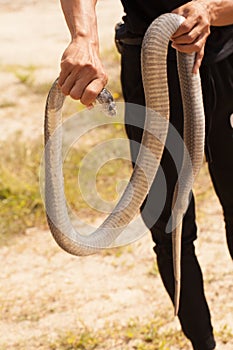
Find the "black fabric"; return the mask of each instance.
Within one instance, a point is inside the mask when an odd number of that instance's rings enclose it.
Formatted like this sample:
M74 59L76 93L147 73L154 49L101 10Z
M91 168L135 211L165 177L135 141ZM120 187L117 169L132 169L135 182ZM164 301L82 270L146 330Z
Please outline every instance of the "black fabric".
M123 18L124 22L126 26L125 30L128 36L133 37L143 37L146 30L153 20L162 14L170 12L176 8L188 2L187 0L166 0L160 1L152 0L148 1L142 0L121 0L126 14ZM205 55L204 62L216 62L224 58L233 53L233 24L228 26L220 27L211 27L211 33L207 40L205 51ZM174 59L175 56L173 52L173 56L170 56Z
M207 66L202 66L201 75L207 124L206 131L206 148L209 154L209 165L212 178L223 208L226 225L228 246L232 257L233 243L233 187L229 180L233 178L233 130L230 124L230 116L233 111L233 66L233 55L223 61ZM212 350L215 346L209 310L204 294L202 274L196 257L193 243L197 236L196 231L194 198L192 196L190 204L183 221L182 238L182 284L179 317L184 334L190 339L195 350ZM165 150L162 160L162 166L149 194L141 209L143 219L151 231L155 246L159 270L165 287L172 300L174 295L174 279L173 275L171 235L165 233L165 228L171 213L171 204L173 191L177 176L177 172L169 152ZM125 119L127 134L130 140L132 159L134 165L140 144L144 122L144 110L133 104L145 105L143 88L141 79L140 58L140 46L129 45L123 44L121 48L122 54L122 67L121 76L124 99L132 104L126 104ZM171 122L182 135L183 113L177 73L176 62L168 61L168 72ZM165 176L167 189L167 195L161 211L161 199L164 195L164 181L163 172ZM135 123L139 127L134 127Z
M230 117L233 113L233 54L226 59L215 64L203 67L202 72L202 78L206 80L209 75L211 78L209 88L209 92L205 91L204 99L207 99L209 94L212 96L208 105L206 113L209 117L208 145L209 145L211 158L209 164L209 169L215 190L218 196L223 209L225 223L226 227L227 241L230 254L233 260L233 186L232 182L233 176L233 128L230 121Z
M137 35L143 35L145 32L149 24L156 18L163 13L170 12L176 8L186 3L188 0L165 0L161 1L155 0L121 0L126 15L124 18L125 24L126 22L128 31Z

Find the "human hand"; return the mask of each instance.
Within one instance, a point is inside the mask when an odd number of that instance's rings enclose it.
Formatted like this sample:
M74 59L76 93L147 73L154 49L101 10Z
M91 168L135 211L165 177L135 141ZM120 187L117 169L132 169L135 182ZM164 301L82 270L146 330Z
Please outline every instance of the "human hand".
M84 105L91 107L97 96L106 84L107 82L107 76L104 70L99 57L98 48L88 39L79 37L78 39L70 43L63 54L61 61L61 70L58 82L61 87L62 92L66 95L70 95L73 99L80 100Z
M198 0L196 1L191 1L172 11L174 13L184 16L186 19L181 25L171 38L172 42L172 46L179 51L186 53L191 53L196 52L195 63L194 62L193 73L196 74L200 67L204 54L205 44L208 37L210 33L210 15L208 9L203 0Z

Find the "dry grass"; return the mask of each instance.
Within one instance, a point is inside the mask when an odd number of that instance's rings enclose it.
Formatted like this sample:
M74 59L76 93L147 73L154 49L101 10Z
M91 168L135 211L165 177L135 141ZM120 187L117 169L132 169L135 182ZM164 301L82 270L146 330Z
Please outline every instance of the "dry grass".
M57 73L55 68L39 65L32 65L26 61L24 65L18 63L1 65L2 78L0 102L1 139L10 139L0 144L1 165L0 170L0 236L2 243L0 247L1 274L0 279L0 350L92 350L190 350L190 345L182 334L177 320L174 320L172 306L160 280L150 237L146 236L130 246L106 251L98 255L82 258L70 256L58 248L48 231L40 229L45 227L45 216L38 183L40 158L43 150L41 133L45 99L49 87ZM197 253L203 270L206 294L210 305L217 341L221 350L231 350L233 346L232 262L229 258L224 240L224 227L220 208L213 191L205 164L195 186L199 229L199 238L197 242ZM88 217L92 223L100 215L85 204L76 188L77 170L82 158L93 146L111 137L120 137L124 135L121 126L113 125L106 127L102 127L88 135L82 137L82 147L74 147L68 155L65 166L66 181L71 185L66 188L69 201L82 218ZM116 194L115 184L130 173L130 164L126 161L115 160L104 165L97 173L97 184L99 193L105 200L114 201ZM116 99L121 99L119 76L119 57L115 50L102 51L105 66L108 71L110 79L109 86ZM21 5L32 8L41 4L48 5L46 1L34 1L27 5L25 1L13 4L4 0L4 8L19 10ZM82 107L73 101L67 101L65 117L80 111ZM39 6L36 16L41 21L42 15ZM53 44L58 45L60 41L53 38ZM57 5L50 12L56 11ZM13 130L20 130L16 135Z

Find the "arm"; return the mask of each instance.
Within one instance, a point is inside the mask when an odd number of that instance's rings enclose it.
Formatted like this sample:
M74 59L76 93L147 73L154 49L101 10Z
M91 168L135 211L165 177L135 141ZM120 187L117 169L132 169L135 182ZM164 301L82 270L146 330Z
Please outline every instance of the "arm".
M105 85L107 81L107 77L102 66L99 55L99 47L97 25L95 9L97 0L61 0L61 5L71 36L71 40L62 57L61 62L61 70L58 83L59 82L62 91L65 95L69 95L75 99L79 99L85 105L90 106L94 101L99 93Z
M193 70L193 73L197 73L204 55L204 49L207 38L210 33L210 26L223 26L233 24L233 0L196 0L187 3L173 11L173 12L184 16L186 19L177 31L172 38L173 42L172 46L178 50L187 53L196 52L196 58Z
M233 1L231 0L222 0L208 1L207 0L203 1L203 3L207 8L210 14L211 18L211 25L216 26L223 26L233 24Z

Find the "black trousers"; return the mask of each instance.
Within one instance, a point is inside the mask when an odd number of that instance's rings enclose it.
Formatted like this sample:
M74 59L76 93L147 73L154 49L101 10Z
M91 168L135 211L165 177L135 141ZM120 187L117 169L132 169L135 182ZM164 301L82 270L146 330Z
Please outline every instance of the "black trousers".
M202 83L204 104L206 119L206 154L208 161L209 169L216 192L222 205L226 226L227 240L230 253L233 259L233 154L233 130L230 123L230 116L233 111L233 55L216 64L203 65L200 70ZM204 293L202 273L195 254L194 241L198 235L195 220L195 205L193 195L183 221L182 236L182 261L181 265L182 281L180 308L178 316L184 333L191 341L194 349L199 350L209 350L214 349L215 345L209 310ZM165 287L172 301L174 294L174 286L171 235L165 233L165 228L170 217L173 191L177 178L177 171L170 153L165 149L162 159L161 168L158 172L147 199L141 209L142 216L153 237L159 270ZM140 45L121 44L122 61L121 80L124 99L127 103L125 113L126 132L130 141L132 161L135 163L140 144L145 115L137 105L145 105L140 65ZM168 73L170 105L170 121L182 136L183 129L183 112L176 64L175 60L168 60ZM164 195L164 176L166 183L166 195L165 202L161 209L161 199ZM172 137L169 132L168 139Z

